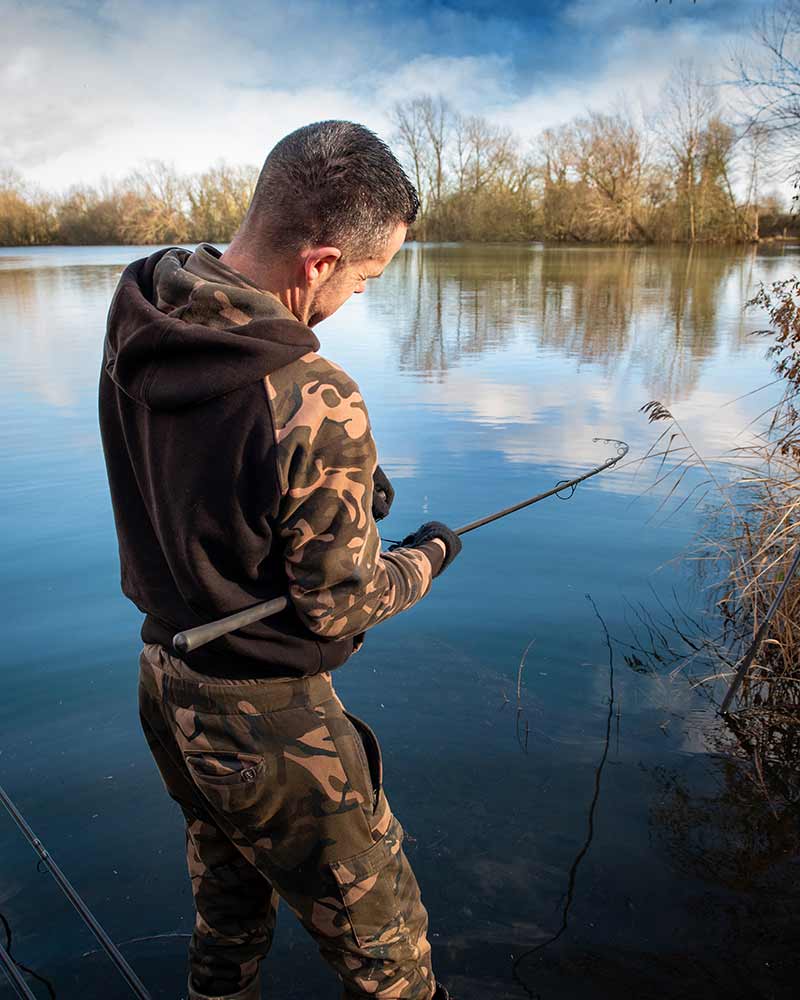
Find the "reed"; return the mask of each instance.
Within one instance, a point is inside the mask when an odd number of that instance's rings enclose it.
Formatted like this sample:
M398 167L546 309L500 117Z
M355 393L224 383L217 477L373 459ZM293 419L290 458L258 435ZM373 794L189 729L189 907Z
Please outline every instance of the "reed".
M677 670L699 657L711 667L704 681L731 677L733 668L752 641L783 580L800 543L800 421L797 407L800 394L800 280L796 278L761 287L749 304L765 310L770 325L755 334L768 339L775 380L783 389L779 401L763 412L751 442L711 461L701 455L674 414L658 400L650 401L642 409L650 422L667 425L642 460L660 463L650 489L663 488L665 495L659 508L672 515L686 505L704 503L709 513L709 528L690 557L696 559L713 596L719 628L705 630L699 641L690 641L686 657L677 659ZM737 701L737 711L752 714L768 707L771 720L781 727L788 720L800 721L800 574L792 580L765 639L746 676ZM694 469L694 481L690 489L688 475ZM685 644L688 638L684 633L679 640Z

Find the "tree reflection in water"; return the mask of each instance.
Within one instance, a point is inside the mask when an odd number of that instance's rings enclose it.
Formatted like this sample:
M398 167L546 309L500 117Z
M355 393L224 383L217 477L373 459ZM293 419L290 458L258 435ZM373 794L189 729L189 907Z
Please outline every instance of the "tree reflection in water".
M716 890L704 896L709 947L724 941L724 951L740 970L740 988L746 985L747 996L776 998L796 995L797 953L797 916L800 898L797 870L800 853L800 717L786 713L784 705L764 702L760 706L742 707L729 728L720 731L718 753L713 763L715 790L706 795L690 794L682 777L661 767L652 772L661 796L651 812L652 833L664 845L675 868ZM750 979L742 982L742 969Z
M518 336L533 342L538 349L598 365L610 374L625 362L641 363L649 391L674 401L685 398L698 383L703 362L715 354L720 336L719 310L734 301L735 343L744 344L748 329L739 313L750 278L754 251L673 248L563 248L520 245L409 244L382 278L388 289L399 368L438 379L461 360L506 347Z

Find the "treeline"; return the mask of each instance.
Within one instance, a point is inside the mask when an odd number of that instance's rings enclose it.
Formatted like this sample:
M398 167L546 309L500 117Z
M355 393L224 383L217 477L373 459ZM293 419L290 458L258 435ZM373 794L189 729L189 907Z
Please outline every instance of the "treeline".
M671 159L655 157L650 137L626 112L592 113L543 134L532 149L525 150L512 134L480 117L462 117L440 98L421 97L395 107L396 141L421 196L422 211L409 236L418 240L642 242L751 242L766 236L800 235L799 217L784 211L778 196L759 197L754 183L745 199L735 197L734 156L741 153L733 128L716 114L680 140L673 130ZM196 175L182 176L162 162L153 162L114 185L76 186L60 197L28 187L17 173L0 173L0 246L228 242L246 212L259 169L221 165ZM754 157L745 167L756 174L759 162Z
M752 242L764 235L780 235L784 230L799 231L796 218L782 211L779 195L764 196L758 186L768 153L768 136L756 127L737 128L720 112L715 93L690 65L676 69L655 109L637 115L623 101L613 113L589 112L557 128L546 130L527 148L512 132L480 116L465 116L439 96L423 95L394 105L393 114L397 144L421 194L423 211L413 234L429 240L557 240L603 242L672 242L693 243ZM762 231L762 217L768 217L768 231Z
M677 66L655 105L638 113L622 97L615 111L586 113L527 142L486 117L464 114L440 96L421 95L393 105L393 141L420 193L422 210L410 236L419 240L631 242L705 244L756 241L766 236L800 236L798 215L786 211L779 195L763 191L766 169L782 157L783 167L800 179L800 0L784 0L763 24L759 38L764 60L738 66L739 82L748 110L734 122L720 109L716 89L704 81L691 63ZM58 197L29 188L17 173L0 173L0 245L227 242L242 219L257 177L257 168L222 166L184 177L162 162L153 162L118 183L95 187L79 186Z
M198 174L183 177L163 162L153 162L118 183L99 186L76 186L62 196L50 195L27 187L21 177L13 172L0 173L0 245L13 246L44 244L86 245L93 244L149 244L211 242L227 242L239 224L249 202L258 173L258 168L220 165Z

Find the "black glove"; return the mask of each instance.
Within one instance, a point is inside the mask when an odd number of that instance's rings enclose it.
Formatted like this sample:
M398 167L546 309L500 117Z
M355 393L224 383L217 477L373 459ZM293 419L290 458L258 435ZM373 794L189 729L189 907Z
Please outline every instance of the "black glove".
M378 521L384 518L388 515L395 496L395 492L390 481L380 466L377 465L373 477L374 488L372 506L372 513L375 520Z
M446 553L444 561L436 576L443 572L462 550L462 543L460 537L451 529L441 522L434 521L424 524L415 532L405 537L402 542L391 545L390 550L402 547L416 547L437 538L443 541L446 549Z

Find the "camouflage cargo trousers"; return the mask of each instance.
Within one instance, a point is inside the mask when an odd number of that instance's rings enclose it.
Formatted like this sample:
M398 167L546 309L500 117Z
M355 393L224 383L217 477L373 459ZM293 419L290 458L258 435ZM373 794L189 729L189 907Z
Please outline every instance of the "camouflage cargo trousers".
M140 663L140 714L144 731L170 796L182 807L187 827L187 857L197 916L189 952L192 986L208 996L228 996L248 987L271 945L279 897L294 911L344 985L343 997L430 1000L435 990L427 932L428 920L413 873L402 849L403 830L392 814L382 788L380 750L371 729L343 709L327 673L301 679L229 680L200 676L159 645L144 647Z

